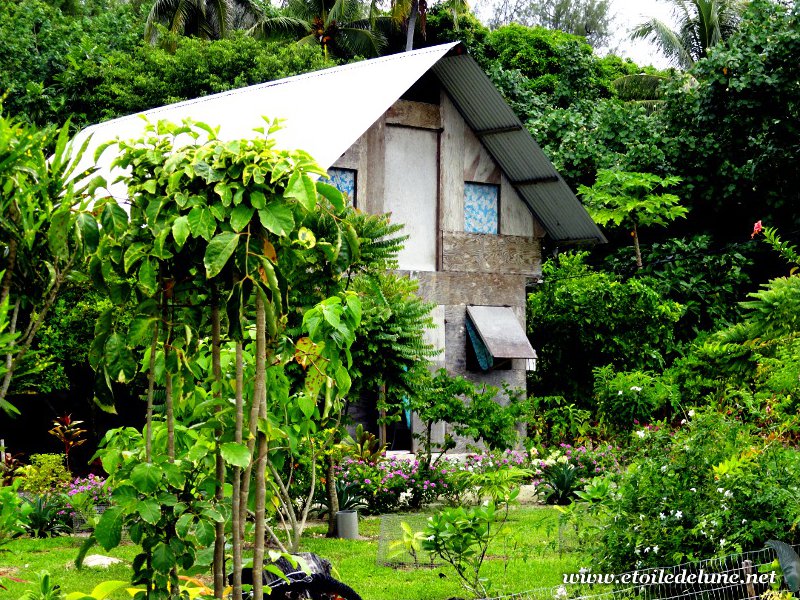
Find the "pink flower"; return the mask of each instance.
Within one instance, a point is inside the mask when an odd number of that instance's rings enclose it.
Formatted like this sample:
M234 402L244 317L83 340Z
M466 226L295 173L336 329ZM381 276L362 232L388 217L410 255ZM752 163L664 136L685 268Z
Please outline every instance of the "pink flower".
M757 234L761 232L763 228L761 219L754 224L754 226L753 231L751 235L751 239L753 239Z

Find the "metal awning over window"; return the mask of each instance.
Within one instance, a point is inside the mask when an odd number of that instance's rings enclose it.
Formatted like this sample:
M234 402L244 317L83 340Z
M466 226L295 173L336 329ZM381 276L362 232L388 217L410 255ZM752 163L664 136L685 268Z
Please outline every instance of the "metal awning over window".
M467 306L466 328L469 340L480 368L485 371L491 370L506 361L513 359L524 359L528 361L529 370L535 370L536 353L529 341L523 328L510 308L506 307L482 306Z

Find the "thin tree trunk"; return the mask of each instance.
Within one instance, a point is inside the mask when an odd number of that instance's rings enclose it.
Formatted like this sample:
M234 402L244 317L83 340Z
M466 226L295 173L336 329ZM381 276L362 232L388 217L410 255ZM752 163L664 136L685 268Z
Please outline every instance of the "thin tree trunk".
M265 476L267 452L267 439L263 431L257 429L258 451L257 458L255 462L255 535L253 555L253 600L264 600L262 576L265 548L265 516L266 482ZM256 293L256 348L254 394L253 402L258 408L257 417L266 418L266 314L263 297Z
M155 357L157 346L159 326L156 322L150 349L150 355L148 371L148 384L147 397L146 420L145 448L146 450L146 460L149 464L152 459L152 424L155 376Z
M175 457L174 421L173 386L172 372L171 374L167 368L165 368L165 383L167 436L167 454L169 462L173 464ZM169 352L169 347L165 346L165 363L166 365Z
M219 298L216 288L213 293L212 320L212 371L217 390L215 394L217 402L215 412L219 413L221 409L220 403L221 399L222 374L221 365L221 344ZM224 562L225 540L225 522L223 521L215 524L215 540L213 565L214 587L214 597L222 600L225 584ZM223 433L221 426L216 428L215 463L215 470L216 484L215 499L217 504L221 505L224 500L225 467L220 448L220 439Z
M643 266L642 258L639 243L637 226L634 222L633 227L633 236L634 246L636 258L637 268L641 269Z
M417 18L419 11L419 0L411 0L411 9L408 22L407 30L406 47L405 49L407 52L413 50L414 36Z
M242 582L241 578L243 541L246 512L242 513L240 504L242 481L242 467L234 467L233 474L232 509L233 559L233 600L242 600ZM236 341L236 355L235 394L236 409L234 439L237 444L241 444L243 437L243 349L241 341Z
M329 453L326 457L326 491L328 499L328 505L329 509L328 516L328 530L326 535L329 539L336 536L336 514L339 510L338 494L336 490L335 465L333 455Z
M13 352L9 352L6 356L5 360L6 364L6 370L0 390L0 401L4 400L10 385L13 372ZM9 332L12 336L16 331L16 326L20 307L21 299L17 298L15 302L9 329ZM9 346L9 350L13 350L14 344L15 346L13 339Z
M6 267L0 290L0 305L10 296L10 291L12 284L12 279L15 271L18 243L15 239L11 238L8 244L8 253L6 263Z

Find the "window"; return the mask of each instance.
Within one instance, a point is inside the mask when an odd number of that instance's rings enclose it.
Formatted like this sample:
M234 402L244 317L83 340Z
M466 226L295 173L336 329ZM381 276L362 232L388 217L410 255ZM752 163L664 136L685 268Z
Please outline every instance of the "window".
M499 186L495 185L466 182L464 194L464 212L465 226L464 231L468 233L498 234L498 226Z
M329 178L322 180L337 188L341 192L349 199L349 203L356 206L356 179L357 171L352 169L348 169L332 167L328 169Z
M507 307L487 306L468 306L466 310L467 352L467 365L469 370L487 371L505 368L510 368L512 359L522 359L532 362L526 363L526 367L533 364L537 357L535 350L531 346L524 329L511 309Z

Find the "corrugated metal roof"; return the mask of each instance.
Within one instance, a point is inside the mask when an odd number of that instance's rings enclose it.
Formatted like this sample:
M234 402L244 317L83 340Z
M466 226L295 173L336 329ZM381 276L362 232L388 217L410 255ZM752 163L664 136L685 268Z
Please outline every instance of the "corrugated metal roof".
M220 139L238 139L252 136L254 128L265 125L262 116L284 119L284 127L273 136L279 148L307 150L325 169L329 167L426 72L433 70L459 111L553 239L560 242L593 241L604 242L605 238L547 158L476 62L464 52L463 46L457 42L328 69L165 106L92 126L78 133L78 145L89 135L94 136L78 170L92 165L95 148L114 138L133 139L142 136L145 124L142 115L153 122L163 119L180 122L187 117L219 128ZM97 164L111 181L119 173L108 173L113 156L107 151ZM125 187L118 183L110 193L125 197Z
M476 133L517 191L553 239L563 243L589 241L604 243L606 239L569 187L477 63L470 56L450 54L436 63L433 70L467 123Z

